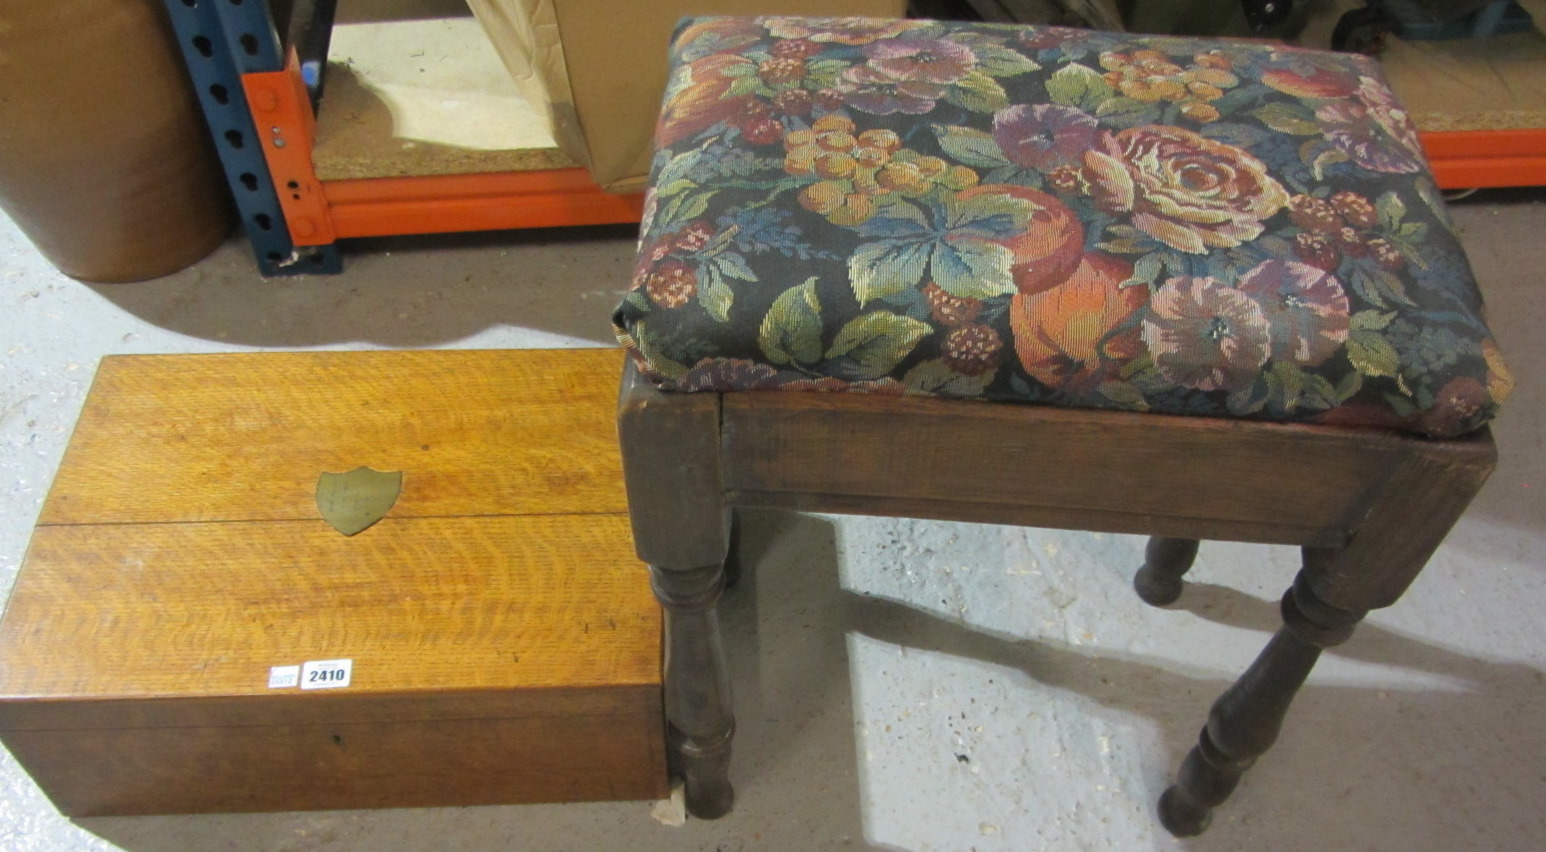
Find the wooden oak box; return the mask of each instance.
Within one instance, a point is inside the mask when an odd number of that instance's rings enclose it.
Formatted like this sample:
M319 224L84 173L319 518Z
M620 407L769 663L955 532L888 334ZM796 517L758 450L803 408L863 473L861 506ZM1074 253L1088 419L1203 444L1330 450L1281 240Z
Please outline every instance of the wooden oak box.
M0 624L0 738L64 814L74 815L451 805L660 797L665 790L659 613L631 543L613 419L622 355L610 350L231 354L106 358L102 363ZM351 537L337 531L318 514L318 477L362 467L402 474L400 495L382 520Z

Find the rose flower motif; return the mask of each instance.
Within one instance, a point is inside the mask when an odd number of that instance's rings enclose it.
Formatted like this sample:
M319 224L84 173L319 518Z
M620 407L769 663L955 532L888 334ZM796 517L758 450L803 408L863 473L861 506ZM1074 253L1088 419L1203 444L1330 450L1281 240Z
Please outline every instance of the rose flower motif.
M820 19L781 17L769 17L760 19L771 35L785 39L805 38L812 41L852 45L868 44L882 39L893 38L910 30L925 26L924 22L900 20L882 20L860 17L847 17Z
M1182 276L1170 279L1152 295L1141 333L1161 376L1180 385L1205 391L1236 391L1251 385L1270 354L1270 332L1259 304L1248 295L1211 277Z
M1084 152L1092 147L1100 127L1092 116L1076 108L1044 104L1034 106L1019 104L1001 110L994 115L993 138L1010 161L1021 167L1049 172L1061 166L1079 162Z
M1291 261L1267 260L1242 275L1237 283L1237 288L1255 299L1268 325L1272 358L1310 367L1319 365L1334 355L1347 340L1349 329L1349 302L1341 284L1335 277L1316 267Z
M1359 165L1375 171L1390 173L1417 173L1423 168L1423 154L1415 128L1408 116L1385 87L1369 77L1362 77L1351 99L1324 105L1316 109L1316 116L1323 126L1323 135Z
M1025 372L1038 381L1057 390L1081 394L1093 393L1115 368L1143 351L1135 330L1116 332L1147 301L1148 289L1142 286L1124 287L1120 286L1132 273L1132 264L1099 254L1087 254L1073 275L1057 286L1040 292L1015 294L1010 305L1010 319L1016 353Z
M896 81L914 81L943 85L957 82L965 78L977 66L977 57L967 46L943 39L890 39L873 43L862 49L870 67Z
M1084 154L1084 174L1091 196L1107 212L1131 214L1132 225L1173 248L1198 255L1212 248L1233 248L1262 234L1264 221L1287 204L1289 196L1260 160L1243 150L1180 128L1164 126L1139 126L1097 139L1095 148Z

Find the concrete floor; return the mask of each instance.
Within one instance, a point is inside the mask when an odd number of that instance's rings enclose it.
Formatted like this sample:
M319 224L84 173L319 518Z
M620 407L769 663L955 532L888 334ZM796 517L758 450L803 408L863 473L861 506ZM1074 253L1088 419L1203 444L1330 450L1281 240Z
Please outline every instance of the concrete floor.
M1186 596L1167 611L1142 606L1128 588L1143 547L1138 538L901 520L753 513L746 517L747 581L726 600L725 622L741 722L735 771L741 803L728 819L669 827L651 820L651 803L64 820L7 754L0 750L0 851L84 850L668 850L1405 850L1540 849L1546 831L1546 474L1546 282L1546 193L1483 194L1455 207L1502 346L1519 379L1515 399L1495 427L1502 465L1420 580L1398 607L1373 614L1352 641L1326 656L1297 703L1283 737L1201 839L1178 844L1155 825L1152 804L1193 739L1211 701L1253 657L1277 622L1275 601L1298 567L1291 548L1206 544ZM55 273L6 219L0 222L0 595L11 587L38 509L102 354L315 348L578 347L610 345L607 315L631 268L628 228L365 242L348 245L343 276L265 282L235 239L196 267L158 281L128 286L86 286Z

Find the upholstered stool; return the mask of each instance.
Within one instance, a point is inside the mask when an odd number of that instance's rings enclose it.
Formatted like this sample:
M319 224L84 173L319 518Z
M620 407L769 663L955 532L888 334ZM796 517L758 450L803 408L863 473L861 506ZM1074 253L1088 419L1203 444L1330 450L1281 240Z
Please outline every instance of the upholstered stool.
M1346 639L1365 612L1397 601L1490 473L1496 455L1485 425L1512 385L1482 318L1482 303L1411 126L1370 58L1258 44L1128 36L1067 29L850 19L708 18L686 22L676 37L634 284L614 319L635 368L622 389L620 428L636 543L667 613L667 707L675 758L693 813L712 818L732 806L728 767L733 722L716 618L734 506L761 506L1098 530L1153 535L1135 585L1150 604L1174 601L1201 538L1300 545L1305 564L1283 601L1284 626L1240 680L1219 699L1159 812L1173 834L1195 834L1275 736L1290 702L1323 649Z

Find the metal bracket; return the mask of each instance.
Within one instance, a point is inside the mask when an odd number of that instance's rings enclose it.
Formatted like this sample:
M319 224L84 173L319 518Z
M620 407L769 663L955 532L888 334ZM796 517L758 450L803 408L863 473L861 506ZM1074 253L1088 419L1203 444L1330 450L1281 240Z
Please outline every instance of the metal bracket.
M165 0L165 4L234 198L262 275L272 276L339 271L342 265L335 247L297 247L291 237L240 77L243 71L280 71L279 42L265 2L234 0Z
M271 173L292 242L298 246L332 245L337 238L322 185L316 176L312 161L316 123L298 55L291 50L284 71L243 74L242 84L252 108L264 157Z

